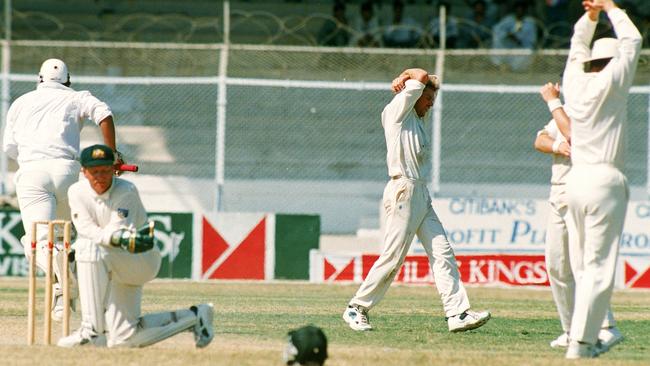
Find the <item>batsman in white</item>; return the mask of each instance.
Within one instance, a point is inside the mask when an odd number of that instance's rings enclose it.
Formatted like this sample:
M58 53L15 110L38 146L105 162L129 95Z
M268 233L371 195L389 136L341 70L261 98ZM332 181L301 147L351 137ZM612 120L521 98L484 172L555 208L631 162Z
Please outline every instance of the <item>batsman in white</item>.
M384 190L383 201L386 217L383 251L343 313L343 318L353 330L363 331L372 329L368 317L368 311L382 299L402 265L415 234L417 234L427 254L437 288L440 295L450 331L455 332L468 330L480 327L490 319L490 312L472 312L465 289L461 281L455 256L442 225L433 209L431 200L426 184L431 165L429 161L430 145L428 134L429 128L425 128L425 117L433 104L440 86L439 79L434 75L429 75L426 70L416 68L403 71L392 83L392 89L396 94L392 100L384 109L381 116L387 148L387 162L390 179Z
M572 313L574 308L575 288L575 277L571 268L569 252L569 237L576 234L568 232L568 213L566 191L566 179L571 167L571 149L569 141L560 133L555 118L565 125L569 126L569 117L561 106L552 111L553 117L544 128L537 133L534 146L538 151L552 155L552 165L551 186L549 198L549 215L546 229L545 258L550 285L559 315L563 333L556 339L550 342L550 346L554 348L568 347ZM602 345L609 348L621 341L623 337L617 327L611 310L609 309L599 332L598 338ZM559 98L559 85L548 83L539 90L543 99L548 102Z
M193 331L196 347L206 347L213 338L213 304L203 304L173 311L141 315L141 303L144 284L155 278L161 265L161 253L154 243L153 227L135 230L146 223L147 216L136 187L131 183L113 175L114 156L111 148L104 145L93 145L83 150L80 157L84 178L71 186L68 193L73 222L77 229L78 237L74 245L76 253L77 270L82 317L81 327L70 335L59 340L58 345L64 347L91 345L114 347L144 347L163 340L183 331Z
M19 167L14 178L17 196L24 228L26 235L21 238L26 257L30 257L31 224L35 221L61 219L70 220L70 214L66 190L79 178L79 165L80 133L84 119L90 119L100 127L105 144L115 150L115 129L111 111L107 104L99 100L87 91L76 91L70 88L71 82L66 64L58 59L47 59L41 66L36 89L21 96L14 101L8 110L3 139L3 151L11 158L17 160ZM54 296L52 316L56 320L61 320L63 311L62 291L58 281L61 277L63 254L60 248L54 248L54 269L57 281L54 285ZM47 225L38 225L37 265L45 271L45 262ZM73 282L72 298L76 297L76 287ZM63 235L57 232L57 236Z
M566 355L570 359L595 357L608 350L598 342L598 334L609 307L614 284L615 270L618 259L619 247L629 195L627 180L622 172L624 168L624 140L627 115L627 97L635 74L641 47L642 37L626 13L617 7L612 0L592 0L581 2L586 12L575 24L568 59L563 76L563 81L566 113L571 117L570 126L562 126L561 122L556 120L561 131L571 139L572 167L567 178L567 199L570 225L569 250L571 267L576 277L575 300L569 336L570 340ZM591 51L590 46L601 11L605 11L618 38L602 38L595 41ZM549 109L553 110L561 105L559 98L548 102Z

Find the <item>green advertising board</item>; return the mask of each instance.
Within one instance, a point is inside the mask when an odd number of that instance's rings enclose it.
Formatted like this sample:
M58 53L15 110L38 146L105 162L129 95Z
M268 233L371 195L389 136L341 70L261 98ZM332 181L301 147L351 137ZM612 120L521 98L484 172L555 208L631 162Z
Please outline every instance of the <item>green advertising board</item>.
M162 257L161 267L157 277L160 278L191 278L192 271L193 225L193 213L149 213L148 217L155 222L156 236L156 243L161 251Z
M149 219L155 221L156 235L156 243L163 256L158 278L191 278L193 231L193 213L149 213L149 214ZM25 234L19 210L12 209L0 209L0 276L27 276L28 270L28 265L20 239Z
M320 231L320 216L316 215L280 214L275 214L275 268L274 279L309 279L309 255L310 249L319 249Z
M20 239L25 233L22 223L20 212L14 209L1 209L0 214L0 276L27 276L28 272L28 265Z

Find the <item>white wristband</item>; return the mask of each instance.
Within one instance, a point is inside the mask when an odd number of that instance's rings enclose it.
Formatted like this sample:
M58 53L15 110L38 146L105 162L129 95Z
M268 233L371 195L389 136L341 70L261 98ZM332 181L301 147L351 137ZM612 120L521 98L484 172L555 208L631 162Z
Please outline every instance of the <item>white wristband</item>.
M547 102L547 105L550 112L552 113L554 110L562 107L562 103L560 99L558 98L557 98Z
M552 151L557 154L559 151L559 147L560 145L563 141L560 139L556 139L553 144L552 147Z

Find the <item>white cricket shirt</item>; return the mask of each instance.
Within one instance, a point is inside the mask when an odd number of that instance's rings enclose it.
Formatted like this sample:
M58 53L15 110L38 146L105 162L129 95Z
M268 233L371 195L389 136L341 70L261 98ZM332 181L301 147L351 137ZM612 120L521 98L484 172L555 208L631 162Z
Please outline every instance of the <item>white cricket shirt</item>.
M620 43L619 48L620 56L612 59L604 69L597 73L585 73L581 60L590 56L590 45L597 23L593 21L585 14L575 25L568 59L563 78L566 111L571 117L571 131L572 161L573 165L584 164L612 164L622 171L624 167L624 127L627 117L627 97L633 80L640 51L642 38L639 32L626 14L621 9L613 9L607 13L610 19Z
M20 166L25 162L53 159L77 160L79 156L80 134L84 119L91 119L96 125L105 118L112 115L110 108L106 104L95 97L88 91L77 91L55 82L45 82L38 84L37 89L21 96L14 101L8 110L3 142L3 150L10 157L17 160Z
M113 232L123 227L132 225L137 228L145 224L147 220L147 215L140 198L137 189L133 183L113 176L112 184L109 190L100 195L95 192L85 178L74 184L68 189L68 198L71 211L71 217L80 238L87 239L94 244L110 245L110 238ZM82 250L85 248L77 248Z
M384 108L381 117L384 130L387 149L387 157L388 175L392 177L401 176L415 180L425 180L429 177L431 168L429 161L429 155L430 145L423 119L417 116L414 106L426 86L417 80L410 79L405 82L405 88L393 98L391 102Z

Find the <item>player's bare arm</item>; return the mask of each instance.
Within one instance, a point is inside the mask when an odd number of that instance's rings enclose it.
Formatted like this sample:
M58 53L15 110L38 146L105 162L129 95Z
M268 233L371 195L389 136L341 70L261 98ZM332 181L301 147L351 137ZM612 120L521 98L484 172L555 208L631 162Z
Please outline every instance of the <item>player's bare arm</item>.
M116 141L115 131L115 127L113 119L111 115L110 115L100 121L99 125L104 139L104 144L110 147L115 153L115 166L120 166L126 163L123 158L121 153L117 150ZM114 174L119 176L124 172L118 169L115 169Z
M535 149L543 153L552 154L556 154L568 157L570 157L570 145L564 141L558 142L549 135L546 131L540 132L535 140L534 145Z
M556 82L555 84L548 82L540 89L540 93L543 99L547 104L552 115L555 120L559 130L568 142L571 142L570 119L563 108L559 97L560 93L560 86Z
M111 115L110 115L105 118L99 122L99 124L104 141L104 144L110 147L114 152L116 149L115 126L114 125L113 119Z
M569 117L566 113L563 107L559 107L552 111L552 115L556 122L560 131L566 140L570 145L571 139L571 132L570 128L571 126L571 122Z
M405 86L405 82L410 79L417 80L426 85L429 80L429 74L425 70L417 68L404 70L399 76L394 79L392 83L391 88L393 92L398 93L402 91Z

